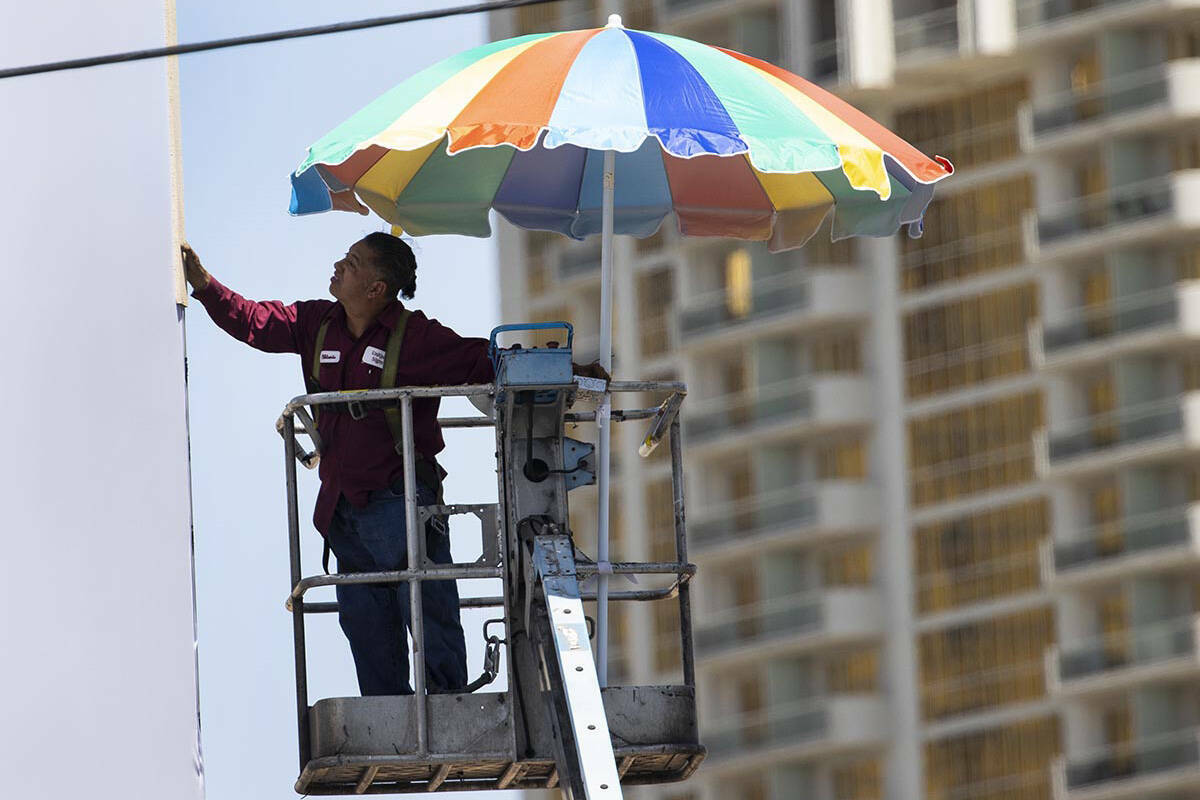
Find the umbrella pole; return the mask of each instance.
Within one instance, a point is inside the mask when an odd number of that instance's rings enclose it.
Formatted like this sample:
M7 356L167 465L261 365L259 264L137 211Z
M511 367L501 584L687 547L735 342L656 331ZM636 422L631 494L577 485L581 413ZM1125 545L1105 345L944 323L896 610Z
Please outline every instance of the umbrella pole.
M601 277L600 354L601 365L612 375L613 215L615 180L615 151L609 150L604 153L603 172ZM597 474L598 502L598 537L597 560L602 566L609 562L610 439L611 395L606 392L596 415L598 431L598 454L599 464ZM609 576L602 571L598 575L597 597L596 640L597 674L600 686L607 686L608 636L608 602Z

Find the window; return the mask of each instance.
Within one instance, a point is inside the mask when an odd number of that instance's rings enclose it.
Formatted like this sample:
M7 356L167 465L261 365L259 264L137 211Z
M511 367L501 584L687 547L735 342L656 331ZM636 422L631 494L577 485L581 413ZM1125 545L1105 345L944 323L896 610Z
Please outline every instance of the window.
M1171 61L1181 59L1200 58L1200 24L1193 23L1174 24L1167 32L1167 59Z
M752 309L752 284L750 252L743 248L738 248L727 254L724 264L724 286L727 312L733 317L745 317Z
M810 369L811 373L862 373L861 340L859 330L847 330L816 336L809 341Z
M911 313L904 319L904 329L907 389L909 398L918 398L1027 372L1030 367L1026 345L1028 323L1039 315L1035 285L1026 284Z
M681 651L679 605L675 599L653 602L655 635L654 642L654 668L661 673L681 669Z
M645 490L645 510L649 531L651 558L656 561L674 561L676 557L672 485L670 479L661 479L647 483Z
M562 18L561 10L563 4L555 3L539 4L520 7L516 10L516 26L518 35L556 31L561 29Z
M1055 640L1053 613L1049 608L1018 613L978 623L925 634L919 638L922 704L924 719L930 721L1045 697L1044 672L1044 652Z
M660 269L639 276L637 280L638 326L641 354L643 358L651 358L664 355L669 351L669 320L673 305L673 289L672 274L669 269Z
M525 232L524 243L526 270L526 288L529 295L535 297L544 293L549 287L549 266L546 252L551 243L558 235L550 233L535 231Z
M879 653L876 648L834 654L827 662L825 670L826 680L826 691L831 694L868 693L879 691Z
M925 749L926 800L1050 800L1049 766L1051 762L1060 752L1057 718L1049 717L1019 723L961 737L928 743Z
M874 759L855 761L850 764L835 766L831 771L834 800L883 800L883 782L880 762Z
M923 153L947 155L960 168L967 168L1017 156L1020 152L1016 125L1017 109L1028 97L1028 89L1024 81L1002 84L951 99L907 109L896 115L895 131Z
M851 439L817 446L815 455L817 480L865 480L868 475L867 453L865 442L860 439Z
M1039 499L944 523L920 527L915 530L917 570L917 606L920 613L930 613L1036 590L1040 585L1039 546L1048 536L1047 506L1045 500Z
M843 586L867 586L871 584L874 573L874 555L872 546L867 542L853 547L822 551L821 556L822 585L826 587Z
M626 28L645 31L658 29L656 18L654 0L626 0L624 8L623 23Z
M913 505L919 507L1031 481L1034 477L1032 434L1044 424L1041 394L1030 393L978 405L967 409L911 421L908 426L911 492Z
M1026 176L992 183L977 189L937 198L928 207L925 217L925 234L919 239L901 238L901 285L906 292L927 289L939 284L1007 268L1022 263L1024 256L1020 221L1032 202L1032 183Z

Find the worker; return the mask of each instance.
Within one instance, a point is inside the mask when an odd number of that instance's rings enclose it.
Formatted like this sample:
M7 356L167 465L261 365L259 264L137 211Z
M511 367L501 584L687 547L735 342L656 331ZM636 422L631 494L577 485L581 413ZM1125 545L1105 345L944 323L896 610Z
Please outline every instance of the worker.
M393 386L489 383L494 377L486 339L464 337L401 302L415 296L417 262L409 245L391 234L373 233L354 243L334 265L328 289L334 300L319 299L292 303L249 301L211 277L190 245L181 246L186 278L214 322L233 337L265 352L300 354L309 392L380 389L389 347L398 348ZM397 427L384 408L347 404L318 406L318 430L322 443L319 492L312 521L336 557L338 573L402 570L408 568L402 457L399 452ZM405 632L409 622L409 584L336 586L340 624L349 642L362 695L411 694ZM465 646L454 580L421 582L428 692L457 692L467 684ZM435 458L445 446L437 419L439 398L413 398L412 411L418 505L438 504L443 473ZM446 518L434 516L426 525L426 554L435 564L452 563Z

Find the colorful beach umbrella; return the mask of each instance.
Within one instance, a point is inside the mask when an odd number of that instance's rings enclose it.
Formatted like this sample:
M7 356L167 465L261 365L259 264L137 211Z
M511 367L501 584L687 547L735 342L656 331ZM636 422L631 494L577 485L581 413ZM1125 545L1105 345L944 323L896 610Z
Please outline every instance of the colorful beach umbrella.
M405 233L490 235L489 208L522 228L555 231L576 239L601 232L603 153L615 152L614 233L648 237L673 210L682 234L766 240L774 251L802 245L831 212L833 237L892 235L903 223L919 223L936 183L953 171L948 162L928 157L836 96L793 74L756 58L669 35L624 29L612 22L605 28L524 36L486 44L442 61L402 82L315 143L293 175L292 213L369 209Z
M486 44L442 61L402 82L314 144L292 177L291 213L306 214L338 209L377 214L403 233L490 235L490 208L518 227L558 232L575 239L602 233L600 352L602 365L611 372L612 234L650 236L672 212L683 235L765 240L773 251L799 247L833 214L832 237L891 235L905 222L918 228L936 183L954 170L948 161L928 157L842 100L801 78L757 58L673 36L625 29L614 14L605 28L524 36ZM597 411L598 562L608 562L610 419L607 395ZM597 670L602 686L606 681L608 576L600 574L597 601Z

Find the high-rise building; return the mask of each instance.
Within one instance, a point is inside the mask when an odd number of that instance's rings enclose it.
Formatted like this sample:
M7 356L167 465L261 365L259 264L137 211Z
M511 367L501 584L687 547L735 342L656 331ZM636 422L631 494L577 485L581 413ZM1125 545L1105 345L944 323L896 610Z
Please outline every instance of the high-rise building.
M635 796L668 800L1103 800L1200 797L1200 281L1200 2L1186 0L578 0L494 14L492 36L600 25L616 11L628 27L660 30L751 53L811 78L886 123L926 153L946 155L959 167L928 209L924 237L830 241L827 229L801 250L772 255L760 243L680 238L671 219L649 240L617 240L615 370L619 378L682 378L690 387L684 413L691 557L702 569L693 586L701 727L710 758L688 784L641 789ZM579 327L582 351L596 351L599 246L500 224L504 319L568 319ZM618 428L614 441L614 559L663 555L671 528L663 461L636 457L638 431ZM679 668L673 609L646 604L614 611L613 675L640 683L668 682ZM577 501L579 536L588 538L592 508Z

